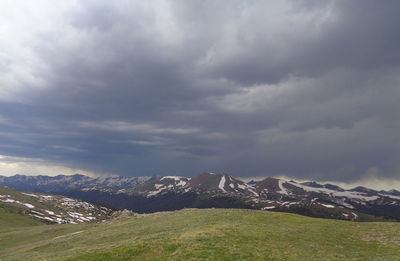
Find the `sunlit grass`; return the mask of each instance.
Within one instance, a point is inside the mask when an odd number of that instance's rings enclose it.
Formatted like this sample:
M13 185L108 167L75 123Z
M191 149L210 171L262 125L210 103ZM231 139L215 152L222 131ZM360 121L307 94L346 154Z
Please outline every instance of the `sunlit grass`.
M400 260L400 224L387 222L383 223L360 223L344 221L312 218L292 214L257 211L253 210L223 209L187 209L182 211L158 213L117 220L109 224L86 225L79 228L82 233L62 238L31 248L25 248L7 255L2 259L59 260L197 260L201 259L210 260ZM46 227L64 227L64 225L38 226L38 232ZM18 241L13 243L18 246Z

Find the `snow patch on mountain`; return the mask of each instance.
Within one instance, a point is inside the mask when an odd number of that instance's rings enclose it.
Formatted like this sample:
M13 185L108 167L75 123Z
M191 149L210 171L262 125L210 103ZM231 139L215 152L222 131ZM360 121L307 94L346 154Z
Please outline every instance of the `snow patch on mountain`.
M183 180L181 180L175 185L178 186L183 187L184 186L188 183L187 182Z
M248 191L254 195L254 196L259 197L259 195L255 190L255 188L250 185L246 184L246 183L242 184L238 184L238 186L240 189Z
M360 192L350 191L338 191L325 188L319 188L311 187L288 181L287 183L298 187L308 192L317 192L327 194L333 197L344 197L352 199L356 199L366 201L373 201L379 198L379 196L369 196L364 193Z
M224 190L225 183L226 179L225 181L225 177L223 174L222 176L218 186L219 188L220 189L224 192L226 192L225 188Z
M289 193L287 189L285 188L284 188L283 184L287 182L285 181L284 181L280 179L278 181L278 185L280 189L280 191L276 191L279 193L285 195L289 195Z
M400 200L400 196L396 196L392 195L379 193L379 195L384 197L388 197L392 199L395 199Z
M148 194L149 197L155 196L160 193L164 190L168 189L166 188L168 187L162 187L163 185L160 187L155 191L153 191L149 193ZM158 185L157 183L156 185Z
M160 181L167 179L172 179L176 181L180 181L183 177L175 176L165 176L161 178Z

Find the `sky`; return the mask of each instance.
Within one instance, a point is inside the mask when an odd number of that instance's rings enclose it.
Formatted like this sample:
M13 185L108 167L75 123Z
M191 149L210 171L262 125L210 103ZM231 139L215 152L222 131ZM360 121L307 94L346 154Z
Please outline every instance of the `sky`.
M1 0L0 5L0 175L74 174L139 176L150 175L179 175L191 177L207 171L228 173L236 177L284 176L300 179L352 182L372 180L400 181L400 29L400 1L345 0L207 1L131 1L75 0L65 1L43 0Z

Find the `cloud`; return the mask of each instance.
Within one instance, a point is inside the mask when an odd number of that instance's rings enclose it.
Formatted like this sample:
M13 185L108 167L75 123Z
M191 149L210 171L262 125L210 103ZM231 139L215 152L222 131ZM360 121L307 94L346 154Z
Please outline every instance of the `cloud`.
M184 1L73 1L57 4L43 0L34 5L27 2L1 2L0 18L0 72L0 154L25 159L39 159L54 165L91 172L130 175L175 174L193 176L205 170L227 172L239 177L277 175L338 181L354 181L368 177L373 169L377 178L398 179L400 170L399 103L400 34L397 28L399 21L397 13L399 3L392 1L377 5L374 1L217 1L188 2Z
M29 175L44 175L55 176L61 174L67 175L71 175L79 173L90 176L96 176L96 173L91 172L80 169L69 168L65 166L47 162L43 160L37 159L16 157L12 157L0 155L0 171L3 175L7 176L11 176L15 174L25 173L29 173Z

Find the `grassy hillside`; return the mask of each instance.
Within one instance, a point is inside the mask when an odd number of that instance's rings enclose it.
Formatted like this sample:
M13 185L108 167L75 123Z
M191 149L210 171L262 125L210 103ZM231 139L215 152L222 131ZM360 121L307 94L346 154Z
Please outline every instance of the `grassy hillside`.
M0 232L2 232L15 229L15 227L28 227L38 225L42 225L45 223L43 222L33 218L26 215L20 215L14 208L3 205L0 204Z
M340 260L400 260L400 223L359 223L344 221L311 218L292 214L232 209L186 209L181 211L159 213L130 217L101 224L61 225L43 225L20 228L13 233L0 231L0 238L14 238L6 247L0 241L0 260L171 260Z
M3 219L9 219L5 216L12 213L21 215L13 215L16 218L15 222L22 224L31 224L33 220L29 220L26 216L29 216L48 223L68 223L72 224L93 222L97 222L108 219L112 215L112 210L101 206L91 204L87 202L58 195L54 195L39 193L17 191L8 187L0 186L0 211L5 213L0 218L0 228ZM18 222L21 218L25 220L25 222ZM9 218L11 222L13 218Z

